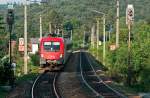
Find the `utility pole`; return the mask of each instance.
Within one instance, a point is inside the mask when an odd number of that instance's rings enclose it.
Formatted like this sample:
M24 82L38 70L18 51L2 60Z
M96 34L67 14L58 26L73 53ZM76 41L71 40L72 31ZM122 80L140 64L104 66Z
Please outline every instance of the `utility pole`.
M73 31L71 29L71 41L73 38L73 34L72 36Z
M99 20L101 19L98 18L96 19L97 23L97 28L96 32L97 38L97 60L98 58L98 54L99 42L99 27L100 23Z
M110 34L111 32L109 30L109 42L110 40Z
M59 37L60 32L60 28L58 24L57 30L57 34Z
M28 63L27 58L28 58L27 51L27 1L25 0L24 11L24 40L25 44L24 49L24 74L27 74L27 61Z
M64 38L64 31L62 29L62 38Z
M85 32L84 30L83 41L83 47L85 47Z
M112 25L109 25L109 42L111 38L111 37Z
M40 40L42 37L42 17L40 13Z
M105 27L105 14L103 14L103 63L105 66L105 59L106 53L105 48L106 50L106 45L105 40L106 42L106 38L105 34L106 36Z
M103 63L105 66L105 53L106 55L105 50L106 49L105 46L106 46L105 43L106 45L105 40L106 40L105 35L105 13L95 10L90 10L90 11L104 15L103 16ZM97 28L98 26L98 19L97 21ZM97 31L98 33L98 28ZM98 34L98 36L99 36L99 35Z
M95 26L93 25L91 29L91 44L94 49L94 38Z
M117 10L116 23L116 46L118 49L119 45L119 0L117 0Z
M52 33L52 26L50 21L49 24L49 33Z
M57 29L56 31L57 27L55 23L55 31L54 32L57 36Z

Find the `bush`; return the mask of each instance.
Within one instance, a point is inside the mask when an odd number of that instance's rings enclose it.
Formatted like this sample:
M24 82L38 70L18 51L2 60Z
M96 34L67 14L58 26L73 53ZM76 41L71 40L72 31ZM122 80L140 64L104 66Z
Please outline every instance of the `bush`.
M34 54L32 54L30 55L32 64L35 66L39 66L40 62L40 58L38 53Z

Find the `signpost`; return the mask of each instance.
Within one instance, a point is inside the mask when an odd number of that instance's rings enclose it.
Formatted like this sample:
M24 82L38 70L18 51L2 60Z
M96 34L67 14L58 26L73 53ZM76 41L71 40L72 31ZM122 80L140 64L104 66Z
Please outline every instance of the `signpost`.
M128 72L127 83L130 87L131 83L131 81L132 75L131 77L132 73L132 66L130 64L131 56L130 51L131 53L131 37L130 39L131 35L131 26L133 25L134 17L134 8L132 4L128 4L126 11L126 23L128 27L128 33L129 31L128 36Z
M18 47L20 52L24 52L24 38L19 38L19 47Z
M19 44L20 46L24 45L24 38L19 38Z

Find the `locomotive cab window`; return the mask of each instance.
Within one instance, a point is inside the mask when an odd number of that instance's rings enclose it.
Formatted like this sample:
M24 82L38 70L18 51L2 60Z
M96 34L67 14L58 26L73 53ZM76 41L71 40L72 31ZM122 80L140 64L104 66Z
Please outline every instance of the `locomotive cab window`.
M49 51L59 51L60 49L60 42L44 42L44 50Z

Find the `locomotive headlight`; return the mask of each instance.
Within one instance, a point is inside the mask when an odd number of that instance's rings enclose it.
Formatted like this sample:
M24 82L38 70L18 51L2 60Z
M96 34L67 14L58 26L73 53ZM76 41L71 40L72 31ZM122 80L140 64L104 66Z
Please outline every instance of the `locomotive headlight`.
M64 55L60 54L60 58L64 57L62 56Z

